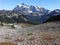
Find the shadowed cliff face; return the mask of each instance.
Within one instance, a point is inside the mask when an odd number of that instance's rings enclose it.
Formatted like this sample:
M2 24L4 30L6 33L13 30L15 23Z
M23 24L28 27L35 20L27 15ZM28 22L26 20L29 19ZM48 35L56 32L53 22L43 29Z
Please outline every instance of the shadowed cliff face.
M49 18L46 22L58 21L60 21L60 13L59 15L51 17L52 18Z
M52 21L56 21L60 20L60 15L56 15L59 14L60 12L57 13L53 11L54 12L52 12L48 15L40 15L36 14L24 15L23 13L14 11L0 11L0 21L7 23L26 23L39 24L48 22Z

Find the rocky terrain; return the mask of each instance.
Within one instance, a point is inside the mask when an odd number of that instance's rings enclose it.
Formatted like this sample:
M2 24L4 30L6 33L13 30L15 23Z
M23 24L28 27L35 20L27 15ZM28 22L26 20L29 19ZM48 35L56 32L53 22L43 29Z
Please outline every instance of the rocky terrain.
M13 24L9 24L3 23L5 25L1 26L0 24L0 45L60 45L60 22L58 21L54 22L51 22L38 25L28 27L24 27L20 24L14 24L14 28L12 25Z

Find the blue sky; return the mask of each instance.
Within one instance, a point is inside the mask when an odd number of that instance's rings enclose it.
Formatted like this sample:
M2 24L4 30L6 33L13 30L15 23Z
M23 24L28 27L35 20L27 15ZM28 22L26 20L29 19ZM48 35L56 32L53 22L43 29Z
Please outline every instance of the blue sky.
M59 9L60 9L60 0L0 0L0 10L4 9L7 10L5 9L9 10L13 9L16 5L23 3L28 4L26 5L31 5L43 7L50 10Z

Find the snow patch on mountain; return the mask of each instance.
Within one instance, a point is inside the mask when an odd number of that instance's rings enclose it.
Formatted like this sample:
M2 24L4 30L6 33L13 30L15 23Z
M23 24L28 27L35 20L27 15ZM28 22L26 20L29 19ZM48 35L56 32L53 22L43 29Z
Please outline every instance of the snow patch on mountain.
M23 3L18 5L12 10L17 11L28 13L37 13L38 12L40 14L46 14L44 15L48 14L49 10L46 9L39 6L31 6L33 5L30 6Z

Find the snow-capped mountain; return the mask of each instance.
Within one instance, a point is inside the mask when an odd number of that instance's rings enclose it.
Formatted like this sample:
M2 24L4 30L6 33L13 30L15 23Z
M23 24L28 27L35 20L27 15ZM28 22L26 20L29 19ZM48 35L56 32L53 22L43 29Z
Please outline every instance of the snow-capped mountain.
M13 10L5 11L7 10L0 10L0 18L4 20L5 21L9 20L7 21L9 22L27 22L31 23L36 24L44 23L45 22L52 17L59 15L60 15L60 9L56 9L52 11L49 10L41 7L39 6L31 6L33 5L30 6L23 3L21 5L17 5ZM11 21L11 20L12 20L13 21Z
M22 12L24 16L24 17L28 22L33 23L37 23L37 24L46 22L48 19L52 17L60 14L60 10L58 9L51 11L47 9L43 8L39 6L31 6L33 5L30 6L23 3L21 5L17 5L13 10L15 11Z
M44 14L48 14L49 10L46 9L39 6L30 6L23 3L20 5L18 5L12 10L17 11L24 12L28 14L29 13L38 13L44 15Z
M55 16L60 14L60 9L56 9L52 11L47 15L51 16Z
M22 12L27 12L28 11L29 12L30 11L29 6L24 4L23 2L21 5L18 5L12 10Z

